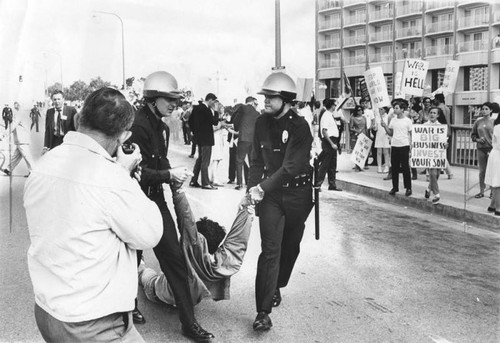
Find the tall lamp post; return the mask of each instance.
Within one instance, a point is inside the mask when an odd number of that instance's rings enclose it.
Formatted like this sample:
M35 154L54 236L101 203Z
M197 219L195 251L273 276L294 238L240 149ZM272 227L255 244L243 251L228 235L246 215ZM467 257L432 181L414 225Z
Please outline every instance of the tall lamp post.
M125 69L125 62L124 41L124 28L123 21L120 16L115 13L111 12L99 11L93 11L93 13L96 13L114 16L115 17L120 21L121 26L121 30L122 50L122 76L123 80L122 89L125 89L126 84ZM96 15L95 14L92 16L96 17Z
M220 96L219 91L219 82L222 78L223 81L225 81L228 79L224 77L221 77L220 72L217 70L214 78L209 78L209 81L212 81L214 79L216 81L216 85L217 93L216 95L219 97Z

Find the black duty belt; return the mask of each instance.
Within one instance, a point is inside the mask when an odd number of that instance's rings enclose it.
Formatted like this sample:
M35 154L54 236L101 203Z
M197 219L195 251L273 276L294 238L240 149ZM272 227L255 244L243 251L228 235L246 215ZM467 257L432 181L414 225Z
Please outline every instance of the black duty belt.
M292 179L287 182L282 184L283 189L284 188L297 188L312 185L312 174L302 174Z
M163 189L162 184L158 184L160 185L152 186L148 186L147 189L147 195L150 196L161 193L163 193Z

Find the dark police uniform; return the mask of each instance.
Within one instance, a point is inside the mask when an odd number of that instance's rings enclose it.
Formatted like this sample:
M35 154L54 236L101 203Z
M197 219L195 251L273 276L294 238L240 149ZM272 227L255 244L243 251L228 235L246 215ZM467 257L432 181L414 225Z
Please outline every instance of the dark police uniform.
M161 269L166 276L172 288L179 311L180 320L183 324L190 325L195 322L191 297L187 278L188 272L179 244L174 221L165 201L162 184L170 182L170 171L171 167L167 157L169 136L169 127L152 112L146 105L138 110L131 130L132 134L130 141L137 144L141 150L142 160L141 164L142 170L140 185L147 196L159 206L163 220L163 235L158 245L154 248L154 252L159 262Z
M256 281L256 302L257 312L264 312L271 313L272 307L272 298L277 288L281 288L287 285L294 265L300 250L300 244L305 226L305 222L313 206L312 195L312 169L309 163L311 146L313 141L309 126L304 118L297 115L294 111L290 110L281 119L276 119L271 115L265 114L258 117L256 123L251 162L248 189L259 184L264 192L264 198L259 204L259 217L262 251L259 257Z

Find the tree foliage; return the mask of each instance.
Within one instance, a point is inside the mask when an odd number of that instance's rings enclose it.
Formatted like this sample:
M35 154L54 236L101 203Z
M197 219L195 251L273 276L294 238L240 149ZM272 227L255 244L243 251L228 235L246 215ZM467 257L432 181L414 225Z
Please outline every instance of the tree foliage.
M50 85L47 89L47 92L48 96L52 96L53 93L57 90L62 90L62 84L60 82L56 82L56 83L51 86Z
M67 88L65 88L64 94L66 99L70 101L84 100L91 91L88 86L84 81L80 80L76 81Z

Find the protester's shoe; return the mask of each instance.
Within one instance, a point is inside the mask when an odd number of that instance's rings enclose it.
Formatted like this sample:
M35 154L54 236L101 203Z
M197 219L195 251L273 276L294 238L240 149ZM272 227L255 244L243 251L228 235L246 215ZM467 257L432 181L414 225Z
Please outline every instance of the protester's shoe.
M24 175L25 178L28 178L30 176L31 172L27 173L29 174Z
M230 180L226 183L229 184L234 184L234 180Z
M494 212L497 210L493 207L488 207L487 210L489 212Z
M279 288L277 288L272 298L272 307L278 307L280 304L282 300L281 293Z
M266 312L259 312L253 324L253 329L257 331L265 331L269 330L272 326L272 322L269 316Z
M213 186L218 187L224 187L224 185L219 183L213 182L215 183L212 183Z
M481 192L477 194L473 197L477 198L477 199L485 197L484 196L484 194L485 193Z
M342 191L342 189L341 189L336 186L330 186L329 185L328 190L337 191Z
M182 331L184 335L185 336L190 338L197 342L210 342L215 336L211 333L210 333L205 330L196 322L191 325L182 325Z
M5 175L10 176L11 173L10 172L8 169L3 169L1 170Z
M421 175L425 175L426 173L426 169L422 170L419 174Z
M369 170L369 166L367 165L365 165L363 169L365 170Z
M199 188L202 186L196 181L191 181L190 184L191 187Z
M217 187L216 187L211 184L207 185L205 185L201 186L202 189L211 190L217 190Z
M430 191L427 189L426 188L424 195L425 199L429 199L430 197Z
M237 185L236 185L234 189L236 190L240 190L242 187L243 186L239 184Z
M389 171L389 167L387 166L385 166L383 170L383 173L388 173Z
M490 194L489 199L493 199L493 194L491 191Z
M411 178L413 180L417 180L418 178L417 174L413 174Z
M437 205L435 204L439 204L440 200L440 197L439 196L435 196L432 200L432 204Z
M136 324L145 324L146 321L145 318L140 311L137 306L136 306L132 312L133 323Z
M500 216L500 211L496 211L494 212L495 216Z
M378 167L377 172L377 173L381 173L379 174L383 173L383 171L382 167Z
M453 178L453 174L448 174L448 179L452 179Z
M399 190L394 188L389 191L389 195L395 195Z
M412 195L412 190L410 189L406 189L405 196L407 196L407 197Z
M189 155L189 158L194 158L194 155Z

